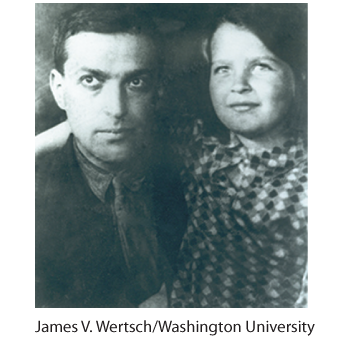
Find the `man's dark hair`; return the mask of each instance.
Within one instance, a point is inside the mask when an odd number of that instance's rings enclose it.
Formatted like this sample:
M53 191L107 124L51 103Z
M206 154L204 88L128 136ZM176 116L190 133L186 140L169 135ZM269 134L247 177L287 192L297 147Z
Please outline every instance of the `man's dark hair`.
M157 56L160 62L162 58L160 37L156 25L148 13L139 4L85 4L77 6L73 9L62 14L58 21L55 31L53 40L54 48L54 58L55 68L62 74L64 74L64 65L68 57L65 45L68 38L81 32L88 32L112 34L113 33L127 33L137 35L144 35L151 39L154 43L157 50Z

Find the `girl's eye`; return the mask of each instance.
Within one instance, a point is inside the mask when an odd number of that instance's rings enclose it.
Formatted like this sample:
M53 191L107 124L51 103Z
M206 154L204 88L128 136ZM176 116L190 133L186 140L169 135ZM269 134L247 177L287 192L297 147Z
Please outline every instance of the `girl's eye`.
M252 72L255 73L259 73L264 72L271 71L273 70L271 66L267 64L262 63L255 65L253 68Z
M214 69L214 74L224 74L228 72L229 71L229 67L227 66L219 66L215 68Z

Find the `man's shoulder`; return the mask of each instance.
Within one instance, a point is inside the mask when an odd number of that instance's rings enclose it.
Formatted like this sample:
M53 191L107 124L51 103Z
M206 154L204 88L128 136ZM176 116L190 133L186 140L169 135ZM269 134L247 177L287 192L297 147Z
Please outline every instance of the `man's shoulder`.
M65 157L62 157L64 150L63 152L63 147L60 147L52 150L43 150L39 152L36 152L35 157L35 161L36 171L44 170L49 167L51 167L54 162L57 162L54 160L62 159Z
M36 152L35 157L35 167L36 175L41 174L48 174L52 172L52 170L57 170L62 167L61 164L64 165L63 163L67 160L67 144L65 146L47 150L43 150L39 152Z
M37 152L35 156L35 180L36 192L39 193L42 189L44 187L51 183L57 182L57 186L59 187L61 181L67 179L67 174L72 166L72 163L74 163L74 154L72 144L72 138L70 138L64 146L58 147L53 149L43 150L41 152Z

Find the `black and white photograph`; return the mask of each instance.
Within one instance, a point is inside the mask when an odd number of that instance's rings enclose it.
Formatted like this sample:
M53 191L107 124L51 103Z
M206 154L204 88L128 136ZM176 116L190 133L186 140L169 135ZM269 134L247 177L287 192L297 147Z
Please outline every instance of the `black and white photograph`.
M3 311L0 336L6 338L69 337L80 338L121 337L256 338L349 338L348 319L349 291L348 248L348 141L347 106L349 70L348 63L348 12L345 2L334 1L330 3L312 1L305 3L42 3L18 2L3 4L1 57L2 65L2 164L1 303Z
M308 219L307 118L307 3L169 4L36 4L36 92L35 131L36 135L35 184L36 217L35 230L35 308L307 308L308 278Z

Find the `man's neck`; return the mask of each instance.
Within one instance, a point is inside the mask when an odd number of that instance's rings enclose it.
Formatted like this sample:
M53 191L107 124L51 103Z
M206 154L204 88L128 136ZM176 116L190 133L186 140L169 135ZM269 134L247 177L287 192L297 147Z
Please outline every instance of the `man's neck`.
M110 163L99 160L99 159L88 152L82 147L81 146L78 141L74 137L74 142L76 150L80 153L82 157L84 157L86 161L88 161L91 165L95 167L100 171L106 173L114 173L116 174L121 172L125 170L128 166L127 161L121 162Z
M90 165L95 167L98 171L107 174L113 174L113 177L120 178L121 181L128 178L132 180L145 175L148 169L149 158L145 152L141 155L133 157L124 161L112 163L103 162L87 153L80 146L76 139L73 139L76 150L80 153L83 158L90 163Z

